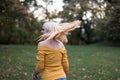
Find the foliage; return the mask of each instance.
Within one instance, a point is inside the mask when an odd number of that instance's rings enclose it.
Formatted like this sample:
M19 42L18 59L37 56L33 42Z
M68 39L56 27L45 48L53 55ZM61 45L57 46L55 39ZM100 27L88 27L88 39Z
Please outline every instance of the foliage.
M80 29L76 32L76 30L72 32L71 31L71 35L69 37L70 44L80 44L82 41L82 43L86 43L88 44L97 42L101 40L101 38L97 38L96 36L97 36L95 32L96 32L96 30L99 26L98 24L97 26L97 21L99 21L99 19L103 18L103 15L102 14L104 13L105 5L104 7L105 3L106 2L100 2L96 0L64 0L65 5L64 5L63 9L64 7L64 11L63 11L59 13L60 15L63 19L63 21L67 21L65 22L70 21L76 20L78 19L82 21L82 24ZM91 13L92 15L88 18L84 19L83 17L87 17L87 13ZM85 32L80 31L83 30L84 28ZM94 28L94 29L92 28L93 26ZM74 39L73 37L74 35Z
M95 44L93 45L88 45L90 46L85 45L75 46L66 45L66 49L67 49L70 66L70 70L68 78L68 80L119 80L120 76L120 63L119 65L120 57L120 48L118 47L103 46L102 44ZM0 80L33 80L32 77L32 73L34 72L36 61L36 53L37 47L34 45L0 45L0 73Z
M118 0L114 0L116 1L110 2L110 6L107 6L111 9L112 9L111 13L110 14L110 18L109 16L108 20L103 28L106 39L114 44L119 43L120 39L120 11L119 13L120 9L120 8L119 4L120 6L120 1Z
M16 44L16 43L18 44L23 43L21 44L27 43L31 43L32 41L35 37L35 35L37 36L39 32L38 30L39 28L39 22L38 24L37 19L35 19L32 13L28 13L28 9L30 8L29 6L33 4L34 6L36 3L36 1L34 0L26 0L22 1L18 0L1 0L0 3L1 3L0 8L0 28L1 26L0 33L0 43L3 44L3 43L6 44L12 43Z

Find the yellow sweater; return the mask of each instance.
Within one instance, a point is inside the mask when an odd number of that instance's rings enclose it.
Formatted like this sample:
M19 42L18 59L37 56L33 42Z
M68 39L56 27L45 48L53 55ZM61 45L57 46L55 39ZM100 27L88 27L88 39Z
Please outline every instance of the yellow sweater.
M68 61L66 52L65 48L58 49L58 50L44 46L38 46L38 52L36 57L37 59L36 71L41 72L42 74L41 78L43 79L41 80L54 80L60 78L64 78L66 77L65 72L67 72L69 69Z

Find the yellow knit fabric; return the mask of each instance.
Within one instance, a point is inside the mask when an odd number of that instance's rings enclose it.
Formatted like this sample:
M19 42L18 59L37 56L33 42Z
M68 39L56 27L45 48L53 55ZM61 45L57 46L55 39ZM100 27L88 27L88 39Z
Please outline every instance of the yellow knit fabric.
M59 78L64 78L66 77L65 72L67 72L69 69L68 61L67 57L66 50L65 48L58 49L58 50L44 46L38 46L38 50L36 58L37 58L36 72L37 71L41 73L42 73L42 77L41 75L42 80L55 80Z

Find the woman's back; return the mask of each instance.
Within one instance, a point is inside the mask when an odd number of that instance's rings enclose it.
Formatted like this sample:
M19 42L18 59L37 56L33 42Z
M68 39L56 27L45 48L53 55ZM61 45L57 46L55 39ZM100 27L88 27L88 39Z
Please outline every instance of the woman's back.
M37 59L43 60L42 57L43 59L42 55L43 57L44 55L44 64L41 62L40 62L41 64L39 65L44 65L44 67L42 74L42 79L45 80L53 80L58 78L59 77L66 77L64 70L69 70L67 69L68 67L68 63L67 58L66 51L62 43L58 41L59 42L54 41L56 42L50 41L43 41L39 43L38 46L38 50ZM64 64L64 68L63 66ZM53 46L54 45L56 46Z

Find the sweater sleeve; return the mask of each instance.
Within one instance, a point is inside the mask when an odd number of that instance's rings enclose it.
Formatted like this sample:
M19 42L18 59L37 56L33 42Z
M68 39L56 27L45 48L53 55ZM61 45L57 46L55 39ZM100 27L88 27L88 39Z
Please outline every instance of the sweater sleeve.
M38 51L36 56L37 62L35 71L36 70L38 72L42 72L44 69L44 54L45 56L44 50L40 50L40 48L38 48Z
M69 71L69 64L67 54L66 49L63 54L62 62L63 68L65 72Z

